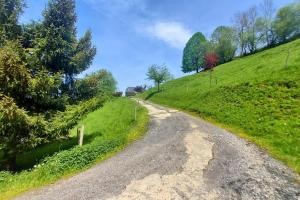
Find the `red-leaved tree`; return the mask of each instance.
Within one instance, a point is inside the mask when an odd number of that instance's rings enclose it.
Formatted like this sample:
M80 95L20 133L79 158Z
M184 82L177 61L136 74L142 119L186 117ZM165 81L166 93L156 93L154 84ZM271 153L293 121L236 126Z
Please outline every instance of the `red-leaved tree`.
M218 61L218 58L216 54L214 53L207 53L205 56L205 68L206 70L210 70L210 86L211 88L212 80L212 74L213 68L217 65Z
M206 71L208 69L212 69L216 66L218 62L218 58L216 54L214 53L207 53L205 56L205 67Z

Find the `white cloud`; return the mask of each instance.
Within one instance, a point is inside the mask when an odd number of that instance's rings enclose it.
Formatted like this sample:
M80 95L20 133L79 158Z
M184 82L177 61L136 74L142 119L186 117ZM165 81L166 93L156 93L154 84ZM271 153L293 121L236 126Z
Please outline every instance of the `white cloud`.
M166 22L168 21L162 22L161 21L153 24L154 25L146 26L144 29L145 32L167 43L171 46L177 48L183 48L188 40L191 36L192 35L191 31L187 29L181 24L177 22Z

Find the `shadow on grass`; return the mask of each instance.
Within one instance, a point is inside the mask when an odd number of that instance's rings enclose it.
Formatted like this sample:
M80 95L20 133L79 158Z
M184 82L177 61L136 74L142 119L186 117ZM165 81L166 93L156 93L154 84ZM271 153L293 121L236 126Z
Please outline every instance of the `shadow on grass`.
M147 100L151 98L156 94L160 92L161 91L156 91L154 92L153 92L148 95L146 95L148 96L144 99Z
M75 137L71 137L73 138L57 140L52 143L46 144L39 146L32 150L24 153L17 156L17 163L18 169L17 171L25 170L33 168L33 166L37 164L46 157L51 156L58 152L70 149L74 147L78 144L78 139ZM84 144L88 144L92 142L96 137L100 137L103 135L99 132L97 132L85 136L84 139ZM1 169L2 171L1 166L5 166L3 164L5 158L1 157L3 158L0 158L0 171Z

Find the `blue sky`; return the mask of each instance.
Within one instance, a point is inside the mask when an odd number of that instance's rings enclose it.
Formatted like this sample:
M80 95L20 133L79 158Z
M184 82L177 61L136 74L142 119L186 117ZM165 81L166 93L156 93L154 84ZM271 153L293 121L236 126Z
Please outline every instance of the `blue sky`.
M144 84L153 84L147 80L145 75L148 67L152 64L160 64L165 63L176 78L184 75L180 69L183 49L186 42L192 34L199 31L203 33L208 37L215 28L220 25L231 25L233 15L239 11L243 11L254 5L259 5L263 0L76 0L78 36L82 36L85 31L90 28L93 33L93 41L97 48L98 53L92 65L84 74L89 73L96 70L105 68L112 72L118 83L118 89L123 90L128 86L134 86ZM41 19L41 14L47 4L47 0L26 0L27 8L21 19L22 22L26 23L33 19L37 20ZM277 8L289 3L294 0L273 0Z

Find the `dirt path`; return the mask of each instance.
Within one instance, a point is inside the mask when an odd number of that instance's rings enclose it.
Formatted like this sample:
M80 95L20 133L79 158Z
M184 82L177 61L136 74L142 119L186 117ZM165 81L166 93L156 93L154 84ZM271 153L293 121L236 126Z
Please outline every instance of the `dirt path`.
M296 175L280 163L271 158L255 146L229 133L206 122L175 110L165 108L147 103L141 103L148 108L151 118L149 130L144 138L136 142L114 157L86 171L66 180L60 181L54 184L25 194L17 199L56 199L109 199L113 200L134 199L249 199L300 199L300 186L295 181Z

